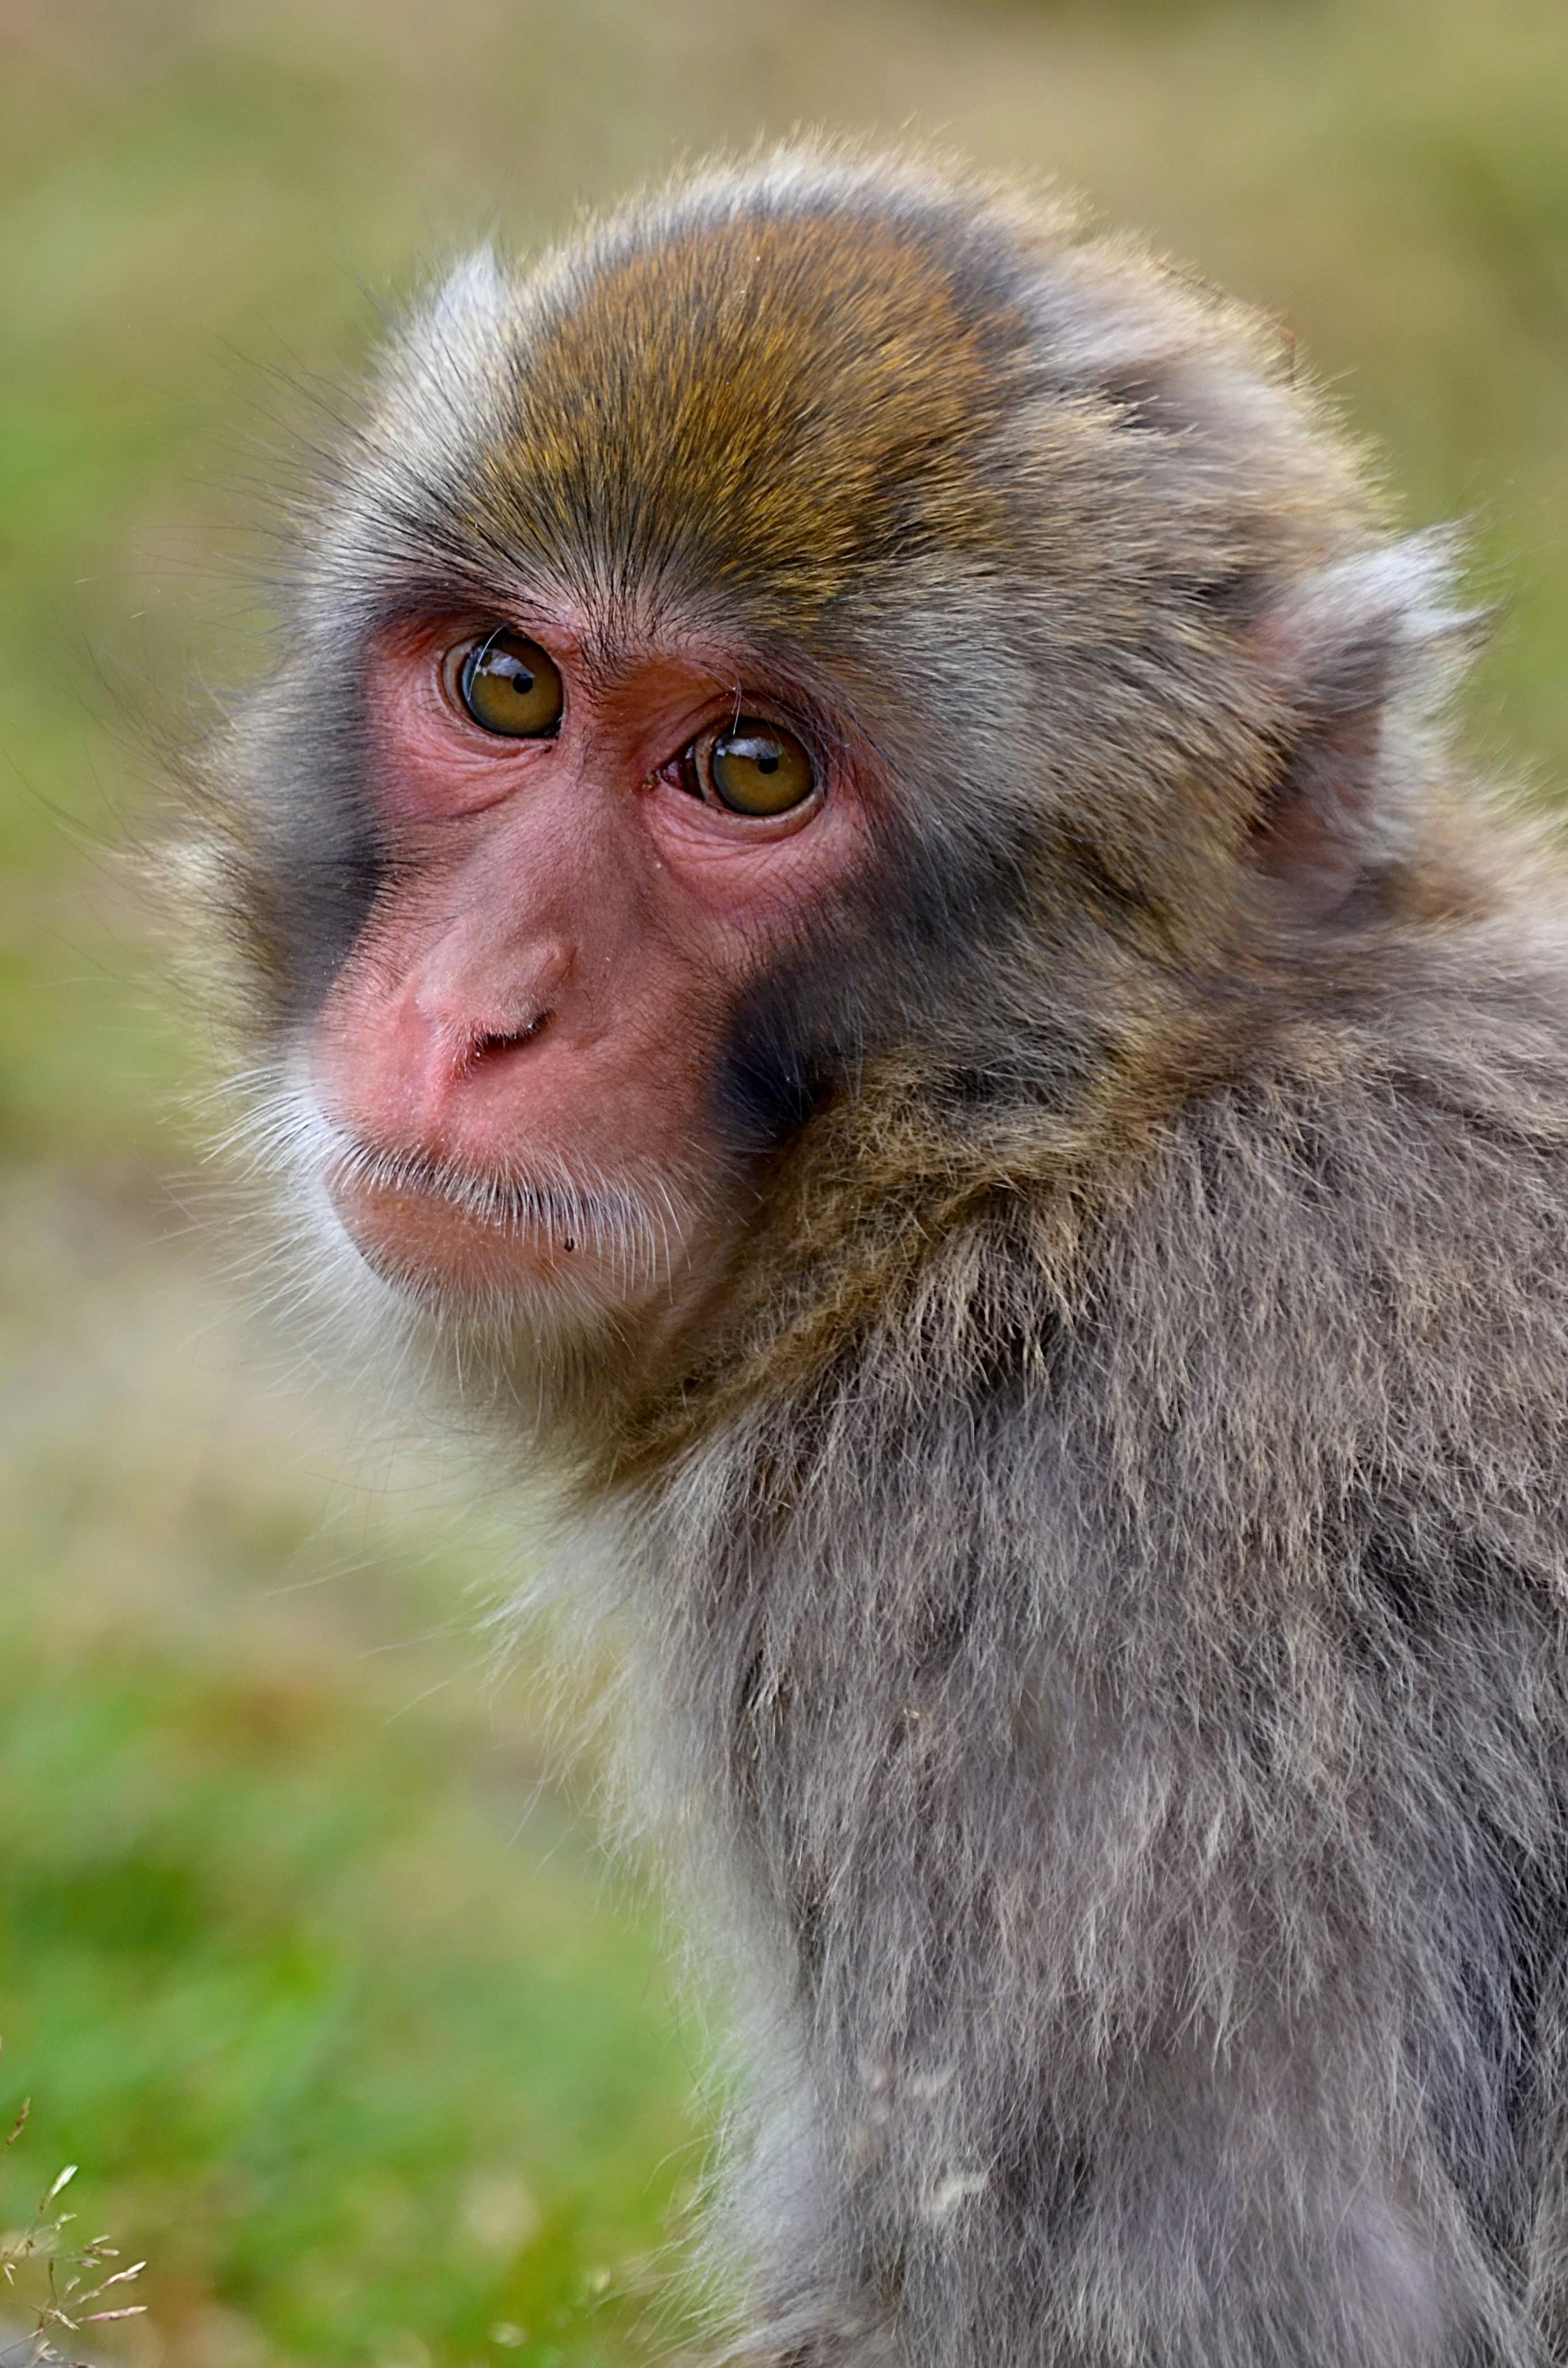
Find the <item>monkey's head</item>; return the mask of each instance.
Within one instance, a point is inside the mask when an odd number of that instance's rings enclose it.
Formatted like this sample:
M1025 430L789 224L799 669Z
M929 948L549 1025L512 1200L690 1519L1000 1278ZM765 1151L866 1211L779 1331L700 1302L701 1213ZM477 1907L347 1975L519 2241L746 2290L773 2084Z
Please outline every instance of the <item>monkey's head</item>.
M1377 545L1358 472L1261 324L1123 245L1081 240L1067 216L906 166L796 152L697 179L597 229L526 277L472 261L392 344L301 558L279 668L241 717L222 762L218 879L263 1008L272 1125L323 1235L437 1325L503 1334L540 1377L665 1374L687 1399L766 1331L873 1304L943 1219L1081 1163L1096 1139L1226 1063L1275 1020L1321 933L1373 927L1404 860L1384 788L1399 770L1383 719L1437 561Z

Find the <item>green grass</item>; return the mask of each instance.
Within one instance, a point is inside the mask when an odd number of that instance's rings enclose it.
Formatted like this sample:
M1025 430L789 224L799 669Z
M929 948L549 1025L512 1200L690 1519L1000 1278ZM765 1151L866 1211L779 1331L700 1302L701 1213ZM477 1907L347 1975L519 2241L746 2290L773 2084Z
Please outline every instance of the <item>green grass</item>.
M74 2203L153 2257L146 2288L155 2308L210 2309L217 2294L287 2354L310 2362L383 2356L413 2329L442 2357L484 2356L497 2325L523 2326L544 2356L591 2358L624 2329L621 2300L687 2164L659 2028L642 2029L638 1993L651 1979L646 1934L596 1907L572 1854L554 1869L507 1852L506 1802L476 1789L458 1742L424 1721L387 1727L355 1687L107 1628L75 1652L43 1646L30 1607L0 1622L1 1977L16 2064L34 2090L33 2163L10 2165L13 2217L37 2182L38 2145L86 2165Z
M505 1572L505 1520L461 1520L337 1423L235 1316L222 1239L182 1220L194 1129L177 1092L207 1061L199 1021L156 998L147 916L102 848L156 824L159 742L199 725L210 693L256 663L267 457L310 437L397 291L492 222L525 244L678 154L810 122L950 140L986 163L1063 178L1289 322L1357 427L1382 449L1409 522L1465 518L1499 629L1471 695L1476 741L1551 799L1568 767L1568 15L1555 0L815 0L753 12L706 0L13 0L0 12L0 2115L30 2090L32 2120L0 2168L0 2216L18 2225L62 2160L83 2222L150 2256L148 2313L107 2345L144 2368L634 2362L647 2352L651 2266L704 2159L696 2037L674 2007L649 1916L604 1868L544 1736L531 1668L496 1695L482 1680L469 1592Z

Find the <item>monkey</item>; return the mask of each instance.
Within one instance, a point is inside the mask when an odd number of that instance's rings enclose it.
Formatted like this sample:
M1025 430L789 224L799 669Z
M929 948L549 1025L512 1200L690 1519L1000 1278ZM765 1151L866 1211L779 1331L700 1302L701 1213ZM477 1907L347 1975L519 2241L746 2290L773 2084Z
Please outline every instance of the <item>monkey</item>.
M1365 457L1262 317L1061 201L929 158L807 143L699 168L596 220L528 268L480 252L393 329L295 539L275 662L199 758L177 876L245 1044L244 1124L274 1193L290 1277L372 1372L422 1375L508 1472L547 1474L558 1577L625 1659L624 1748L730 1983L745 2078L710 2229L740 2296L724 2358L803 2368L1527 2368L1568 2360L1568 943L1550 837L1464 754L1449 696L1480 631L1449 531L1402 532Z

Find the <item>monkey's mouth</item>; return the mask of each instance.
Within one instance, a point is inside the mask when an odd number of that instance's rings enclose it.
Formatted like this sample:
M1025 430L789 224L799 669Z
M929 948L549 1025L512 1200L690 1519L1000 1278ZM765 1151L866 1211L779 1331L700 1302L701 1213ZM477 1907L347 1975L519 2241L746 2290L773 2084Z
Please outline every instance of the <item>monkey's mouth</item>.
M608 1283L622 1304L666 1285L687 1228L667 1183L650 1192L617 1179L535 1159L525 1173L488 1172L426 1150L369 1144L315 1107L311 1165L355 1248L383 1279L429 1302L488 1304L550 1285Z

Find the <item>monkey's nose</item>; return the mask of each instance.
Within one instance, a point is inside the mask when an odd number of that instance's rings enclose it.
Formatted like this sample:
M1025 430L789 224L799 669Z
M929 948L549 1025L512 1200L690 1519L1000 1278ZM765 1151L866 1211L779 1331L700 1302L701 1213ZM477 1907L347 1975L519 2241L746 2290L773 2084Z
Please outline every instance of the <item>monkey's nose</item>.
M573 966L574 948L556 939L503 953L457 936L442 944L411 984L411 1003L432 1040L437 1066L455 1081L536 1042L556 1017L560 989Z

